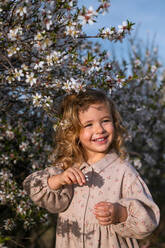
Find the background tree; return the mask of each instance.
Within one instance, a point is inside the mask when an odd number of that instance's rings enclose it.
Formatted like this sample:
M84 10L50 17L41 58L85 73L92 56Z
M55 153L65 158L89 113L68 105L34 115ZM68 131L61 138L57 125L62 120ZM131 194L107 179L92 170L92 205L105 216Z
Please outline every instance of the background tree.
M164 134L165 126L165 117L164 80L165 82L164 72L161 68L161 64L159 60L158 51L152 44L145 45L143 41L135 38L130 38L130 44L129 61L122 60L124 67L129 65L129 69L133 75L137 74L137 79L131 81L127 86L115 92L113 97L118 106L124 120L125 126L127 127L129 135L127 142L127 147L129 154L130 160L143 176L149 187L155 200L161 208L161 218L160 225L156 232L148 239L145 247L165 247L165 239L164 226L165 220L163 214L165 207L165 193L163 189L165 188L165 132ZM116 67L120 67L118 63L114 62Z

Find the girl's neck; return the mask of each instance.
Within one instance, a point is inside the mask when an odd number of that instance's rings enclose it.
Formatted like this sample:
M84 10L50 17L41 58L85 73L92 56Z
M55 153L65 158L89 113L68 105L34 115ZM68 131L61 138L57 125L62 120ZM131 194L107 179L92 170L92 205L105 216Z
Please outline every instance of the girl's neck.
M103 158L103 156L104 158L106 154L105 153L101 153L96 156L93 156L87 159L86 163L89 165L91 165L97 162Z

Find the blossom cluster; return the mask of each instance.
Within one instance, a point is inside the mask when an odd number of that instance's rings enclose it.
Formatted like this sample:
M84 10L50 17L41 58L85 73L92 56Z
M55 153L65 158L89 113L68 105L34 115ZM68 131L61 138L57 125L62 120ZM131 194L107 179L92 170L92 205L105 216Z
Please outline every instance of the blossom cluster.
M163 73L161 77L160 70L161 64L158 58L158 53L157 49L144 50L143 46L139 48L139 44L136 44L134 40L130 40L130 45L133 52L130 58L132 71L137 77L133 78L129 87L124 87L115 92L113 97L119 108L124 120L124 124L128 130L127 144L129 155L133 165L142 172L149 185L154 188L156 197L158 194L157 187L161 188L164 182L160 183L159 181L160 173L164 171L163 165L164 161L164 149L162 150L163 143L162 142L163 129L165 128L164 122L165 118L164 111L164 101L163 94L164 96ZM150 179L155 177L155 183ZM127 103L125 107L123 101ZM157 184L155 185L156 180Z
M101 72L105 71L105 66L94 58L91 60L87 70L83 70L83 61L78 52L82 45L82 41L86 36L82 28L84 24L91 24L97 21L97 17L107 11L110 6L110 0L103 0L99 1L99 6L95 11L93 6L78 8L76 2L72 0L67 1L61 0L56 3L55 1L46 1L36 2L24 0L16 2L12 7L9 0L1 2L1 14L0 19L4 21L0 28L1 37L0 41L5 55L2 64L5 69L4 73L0 74L1 80L9 85L13 88L16 83L19 86L24 85L25 96L29 99L29 94L26 93L30 87L30 92L34 92L33 97L30 98L35 106L39 107L51 105L52 101L51 96L45 93L46 90L51 88L61 89L67 93L80 90L85 87L85 83L93 80L94 71ZM114 34L110 40L122 40L131 28L133 24L127 20L127 25L120 28L118 39ZM95 34L95 37L109 38L102 29L102 33ZM113 83L111 88L116 87ZM74 77L77 71L77 78Z
M103 38L103 39L107 39L106 38L110 40L111 41L122 41L125 36L130 33L131 29L132 31L132 25L133 27L134 23L132 23L127 20L128 21L123 21L122 25L118 25L118 30L114 27L106 28L102 28L100 31L100 32L99 36Z
M26 122L21 122L18 116L12 116L10 111L7 120L9 116L12 120L12 124L4 119L4 115L0 121L0 144L2 152L0 156L0 164L1 168L0 175L0 207L7 206L8 212L9 210L7 217L3 218L1 222L1 239L2 241L4 236L4 242L6 243L5 235L12 235L13 232L19 232L20 224L25 230L29 230L33 227L40 222L45 224L43 225L48 225L49 221L47 213L34 205L25 192L22 187L22 183L26 175L30 174L31 172L39 169L44 168L48 160L48 155L51 150L50 141L48 141L47 135L43 133L43 124L38 121L37 113L32 113L28 110L30 115L34 117L36 122L38 122L36 126L31 124L31 116L26 115Z

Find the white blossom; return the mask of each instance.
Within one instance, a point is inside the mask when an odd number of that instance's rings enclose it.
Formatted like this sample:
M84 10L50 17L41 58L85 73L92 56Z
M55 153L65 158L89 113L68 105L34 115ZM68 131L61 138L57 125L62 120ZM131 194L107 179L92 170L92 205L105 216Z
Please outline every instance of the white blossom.
M63 89L69 93L70 92L74 91L78 93L80 90L85 90L85 85L80 81L73 78L69 79L71 80L68 80L63 84L62 89Z
M32 96L33 100L33 102L34 106L39 107L43 106L42 105L41 103L42 99L42 95L40 93L36 93L36 94Z
M30 83L31 88L35 83L36 85L37 77L36 79L33 72L29 73L31 74L26 74L26 82L29 83Z
M9 220L9 218L5 220L4 223L4 228L5 230L9 230L9 231L13 230L14 226L15 228L15 223L13 219L10 218Z
M21 70L15 69L14 73L14 77L19 81L22 79L20 78L24 76L24 75L22 70L20 69Z
M8 34L8 38L12 40L13 41L15 41L17 39L17 35L22 35L22 28L19 26L15 27L14 29L10 29L9 33Z
M0 163L2 164L5 163L3 164L8 164L9 162L9 157L7 155L3 154L2 154L0 158Z
M27 8L24 6L25 7L21 6L16 9L16 14L19 14L22 18L23 15L27 14Z
M53 64L53 58L51 54L49 55L47 55L46 58L48 66L52 66Z
M35 70L38 70L39 68L40 72L42 68L43 70L44 64L46 62L42 61L38 61L38 63L37 61L34 67Z
M21 67L24 71L28 71L28 66L26 64L22 64Z
M16 199L15 198L14 192L10 192L9 194L6 194L6 199L8 199L8 201L12 202ZM12 182L11 183L12 185Z
M52 66L54 63L58 64L62 62L62 56L61 52L53 51L51 54L46 56L47 64Z
M23 206L19 205L17 206L17 210L16 210L18 214L25 215L26 213L26 211Z
M46 107L50 107L53 102L53 100L49 97L51 96L44 96L43 102Z
M27 142L22 142L19 146L20 150L24 152L27 151L29 143Z
M14 139L15 136L13 131L7 130L5 134L6 134L6 137L10 140Z
M64 130L70 127L71 125L71 123L67 120L62 120L64 121L60 121L59 126Z
M9 75L6 77L7 82L10 84L15 80L13 76Z
M10 46L7 50L9 58L10 57L17 53L20 49L21 48L13 46L11 48Z
M94 10L92 6L90 6L88 10L85 11L85 13L79 15L79 17L78 17L82 24L82 25L89 24L93 24L94 20L94 16L95 17L97 16L97 12L95 11Z
M45 40L44 38L40 44L41 48L44 50L48 47L50 47L53 43L49 38L45 38Z
M151 72L154 73L157 71L157 67L154 65L152 65L151 68Z
M122 88L123 86L124 81L125 83L125 79L124 78L120 78L118 74L116 77L117 87Z
M27 195L27 194L25 190L19 190L18 195L19 197L23 197Z
M0 199L1 205L5 205L6 203L6 196L5 192L4 192L0 190ZM2 184L2 183L1 182L1 184Z
M141 65L141 61L138 59L137 58L134 62L134 64L136 67Z
M134 166L138 169L140 169L142 166L141 160L139 158L135 158L133 162L134 162Z
M103 38L107 38L105 37L110 38L110 36L112 36L115 32L116 31L109 29L111 28L105 28L103 29L101 34L103 35Z
M89 73L95 71L99 71L101 68L100 62L96 59L95 58L92 62L92 66L89 71Z
M124 21L123 20L122 25L118 25L118 30L119 28L118 32L121 33L126 29L128 24L126 23L128 22Z
M9 181L10 177L11 179L13 175L10 173L10 171L2 169L0 173L1 180L2 179L5 181Z
M39 40L40 41L44 39L43 33L42 33L38 31L34 38L34 40Z
M53 17L49 16L47 17L49 18L45 18L44 22L47 30L49 30L52 24L52 20L50 19Z
M77 38L80 33L80 32L75 25L68 25L70 26L66 26L66 29L65 34L68 35L72 36L73 38Z
M101 4L102 2L101 7L103 11L102 15L103 14L104 16L105 12L108 12L108 8L109 8L111 4L110 5L110 1L107 1L101 0Z

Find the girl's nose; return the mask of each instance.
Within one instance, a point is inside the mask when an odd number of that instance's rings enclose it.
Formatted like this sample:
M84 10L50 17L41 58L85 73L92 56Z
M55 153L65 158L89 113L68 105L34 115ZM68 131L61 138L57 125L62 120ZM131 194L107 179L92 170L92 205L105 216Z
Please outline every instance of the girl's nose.
M104 127L100 124L97 124L95 128L95 132L97 133L101 133L105 132L105 131Z

